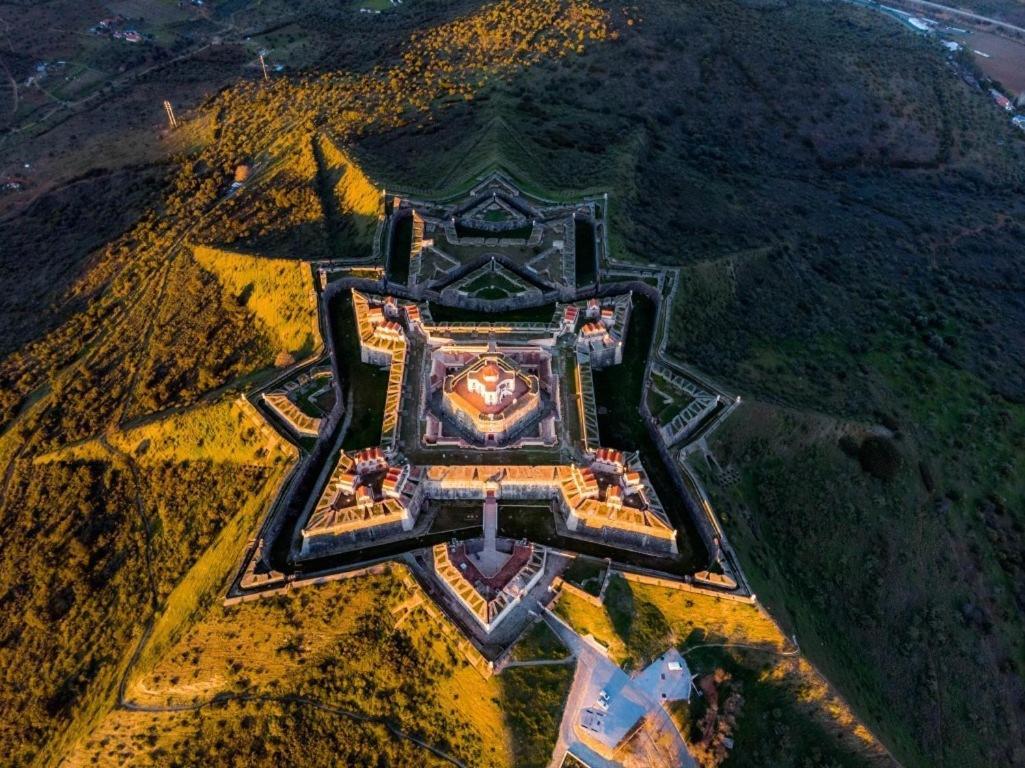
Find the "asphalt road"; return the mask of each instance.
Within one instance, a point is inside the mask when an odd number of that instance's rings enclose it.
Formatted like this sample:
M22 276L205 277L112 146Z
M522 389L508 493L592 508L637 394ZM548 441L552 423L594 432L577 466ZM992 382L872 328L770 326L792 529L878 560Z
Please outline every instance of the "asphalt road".
M928 0L902 0L905 2L923 6L973 20L990 24L1013 31L1025 34L1025 28L1010 23L957 8L935 3Z

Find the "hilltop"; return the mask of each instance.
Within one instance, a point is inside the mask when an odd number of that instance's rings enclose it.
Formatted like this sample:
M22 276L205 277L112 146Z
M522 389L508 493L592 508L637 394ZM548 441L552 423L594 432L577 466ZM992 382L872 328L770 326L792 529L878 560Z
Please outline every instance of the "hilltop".
M21 289L4 298L0 367L0 521L11 537L0 558L1 748L13 764L52 763L101 722L147 618L166 607L176 588L191 593L174 617L178 634L204 616L291 461L250 434L231 446L232 400L248 386L274 377L278 353L309 354L318 344L303 297L313 284L310 260L363 255L372 241L370 188L455 191L498 164L540 194L608 190L615 257L681 268L669 350L743 395L746 403L706 445L714 460L695 459L760 598L904 766L1022 764L1025 565L1021 562L1025 463L1025 309L1021 264L1025 178L1023 143L988 99L957 78L942 50L862 8L805 2L510 0L496 3L424 3L419 15L383 14L379 26L321 12L293 22L293 46L312 45L301 71L238 82L203 99L193 86L186 130L119 160L90 165L76 138L82 112L39 135L74 169L50 169L55 182L4 202L2 273ZM152 127L106 125L91 141L111 147ZM139 447L154 434L175 435L156 456ZM203 84L234 82L239 61L234 60ZM240 163L254 170L242 189L228 193ZM6 163L24 148L13 135L0 149ZM303 725L321 736L331 723L316 716ZM210 744L238 732L211 726ZM279 283L293 299L279 304Z

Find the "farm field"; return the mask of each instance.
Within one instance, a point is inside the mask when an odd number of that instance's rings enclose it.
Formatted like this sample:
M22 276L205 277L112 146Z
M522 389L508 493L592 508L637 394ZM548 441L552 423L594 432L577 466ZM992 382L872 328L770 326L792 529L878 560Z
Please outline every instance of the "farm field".
M988 56L975 55L975 63L984 73L998 82L1012 94L1017 95L1025 92L1025 40L1015 41L999 35L983 32L974 32L963 38L965 44L974 51L979 51Z

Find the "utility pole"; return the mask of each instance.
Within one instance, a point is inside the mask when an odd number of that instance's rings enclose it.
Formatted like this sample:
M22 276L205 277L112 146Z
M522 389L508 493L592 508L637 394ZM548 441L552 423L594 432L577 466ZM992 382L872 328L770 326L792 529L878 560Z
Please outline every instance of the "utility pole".
M178 122L174 114L172 106L170 100L164 100L163 104L168 118L170 127L173 129L178 127Z
M264 53L260 52L259 56L259 60L262 68L263 78L265 81L269 79L265 59Z

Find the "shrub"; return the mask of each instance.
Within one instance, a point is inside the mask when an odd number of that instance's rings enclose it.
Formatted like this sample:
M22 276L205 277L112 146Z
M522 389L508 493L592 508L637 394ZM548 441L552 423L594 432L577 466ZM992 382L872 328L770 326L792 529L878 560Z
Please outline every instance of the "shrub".
M858 457L862 470L879 479L887 481L895 477L902 464L902 457L894 442L888 438L876 435L868 437L862 442L858 452Z

